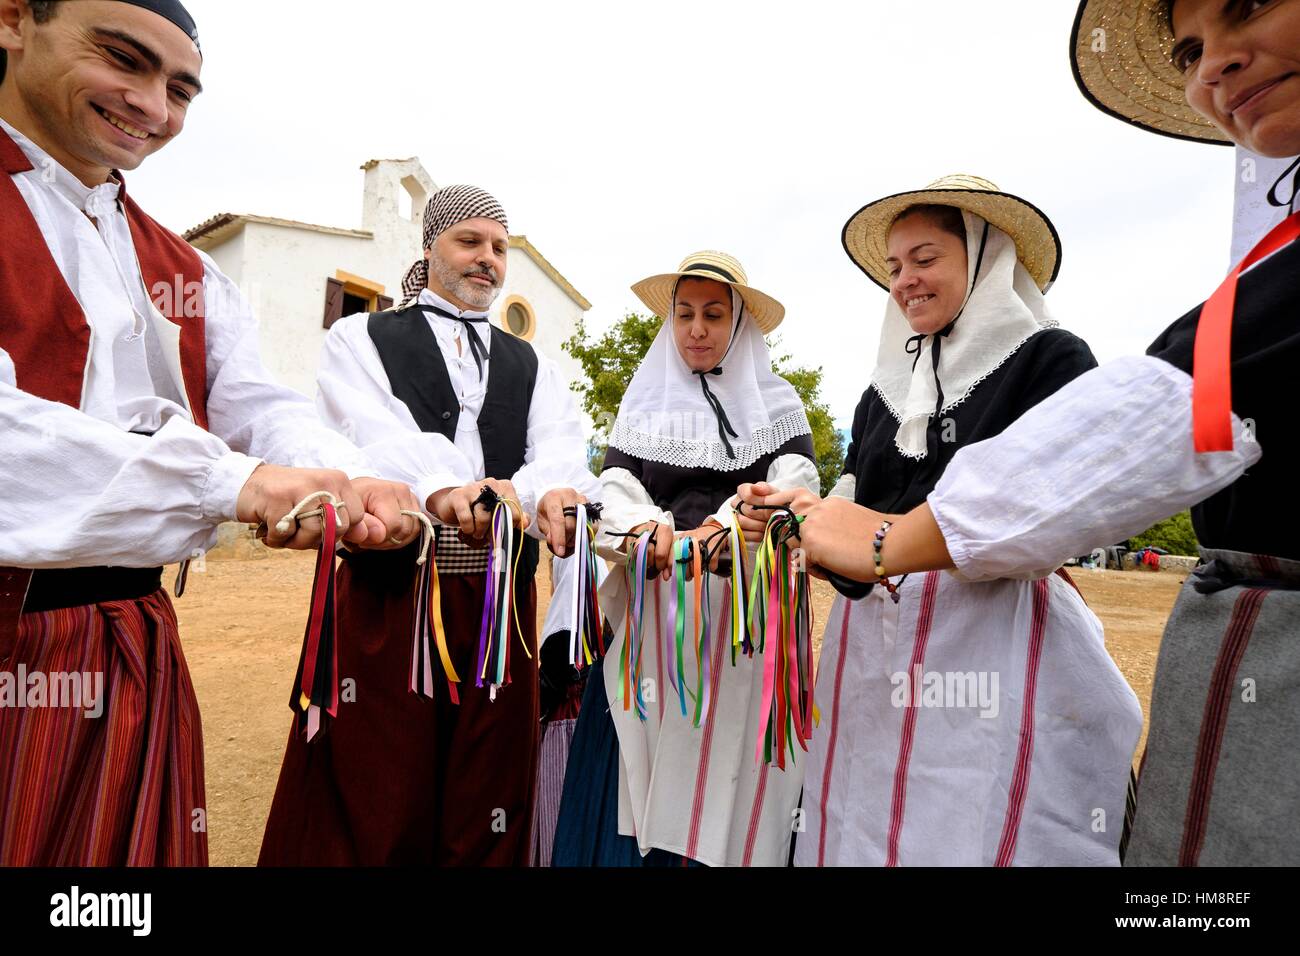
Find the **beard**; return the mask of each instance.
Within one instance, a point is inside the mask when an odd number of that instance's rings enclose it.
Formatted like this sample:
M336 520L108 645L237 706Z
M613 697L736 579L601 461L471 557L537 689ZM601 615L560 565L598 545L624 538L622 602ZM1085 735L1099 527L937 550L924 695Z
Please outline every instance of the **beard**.
M435 251L431 251L429 262L431 271L443 287L461 301L477 310L485 310L493 303L500 291L500 278L494 270L479 268L463 273L447 264ZM468 275L482 275L488 277L493 284L490 288L482 287L469 280Z

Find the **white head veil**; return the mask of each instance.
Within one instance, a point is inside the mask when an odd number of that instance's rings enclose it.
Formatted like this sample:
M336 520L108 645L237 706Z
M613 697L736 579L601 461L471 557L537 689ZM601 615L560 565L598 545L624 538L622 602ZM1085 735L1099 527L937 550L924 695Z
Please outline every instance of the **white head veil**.
M710 374L694 374L679 353L674 339L671 313L666 319L624 394L609 444L633 457L684 467L704 467L720 471L734 471L748 466L794 437L812 432L802 404L792 385L773 371L767 342L754 323L740 295L732 289L733 331L722 361ZM707 394L711 393L732 429L728 433Z
M930 417L960 405L982 380L998 368L1034 333L1058 324L1048 313L1043 295L1017 256L1015 243L1007 234L975 214L962 210L966 233L968 280L966 301L948 335L916 336L891 294L888 301L872 384L900 425L894 439L899 452L918 460L927 456L927 429ZM939 350L938 366L933 363L936 344Z

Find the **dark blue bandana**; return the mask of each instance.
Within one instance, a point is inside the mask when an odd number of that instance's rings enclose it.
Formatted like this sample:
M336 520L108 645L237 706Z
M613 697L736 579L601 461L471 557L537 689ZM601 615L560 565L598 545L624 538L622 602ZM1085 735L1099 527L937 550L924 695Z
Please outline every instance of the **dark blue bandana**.
M182 30L193 42L196 48L200 47L197 27L195 21L179 0L119 0L148 10L162 16Z

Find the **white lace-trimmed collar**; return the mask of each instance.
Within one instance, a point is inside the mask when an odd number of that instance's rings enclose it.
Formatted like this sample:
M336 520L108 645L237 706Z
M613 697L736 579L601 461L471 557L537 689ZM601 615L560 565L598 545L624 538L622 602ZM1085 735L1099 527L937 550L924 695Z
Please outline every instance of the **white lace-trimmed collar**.
M961 404L985 378L1006 362L1031 335L1059 324L1049 315L1043 295L1017 256L1015 244L1006 233L963 209L967 237L968 289L966 301L951 334L941 342L938 376L943 388L943 413ZM919 342L919 354L908 351L908 341L916 337L892 295L888 298L872 385L900 424L894 437L897 450L906 457L920 460L927 455L927 430L938 400L931 351L933 336L926 336ZM981 257L980 248L986 226L988 231Z

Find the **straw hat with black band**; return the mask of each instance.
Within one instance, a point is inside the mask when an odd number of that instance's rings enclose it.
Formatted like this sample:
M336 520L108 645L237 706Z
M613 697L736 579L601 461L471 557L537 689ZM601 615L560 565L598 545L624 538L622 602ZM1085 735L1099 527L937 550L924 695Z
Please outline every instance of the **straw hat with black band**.
M724 252L710 250L694 253L683 260L676 272L660 274L643 279L632 286L632 290L657 317L666 318L672 314L674 293L678 282L686 277L714 280L724 283L737 291L761 333L770 334L781 322L784 316L784 306L774 298L750 286L744 269L736 258Z
M894 194L865 205L848 220L842 231L842 243L850 258L878 285L888 291L887 243L889 230L896 218L908 208L919 205L946 205L966 210L1003 231L1014 240L1019 258L1042 292L1046 292L1059 273L1062 251L1058 233L1046 215L1031 203L1013 194L1002 192L990 181L972 175L957 174L942 177L922 189Z
M966 240L968 290L960 310L940 331L916 334L892 295L888 298L871 385L899 424L894 442L903 456L919 460L928 454L930 426L946 411L964 402L977 386L1040 330L1056 327L1043 298L1058 273L1062 255L1059 237L1050 220L1034 204L999 189L988 180L968 175L952 175L941 178L923 189L894 194L861 207L847 222L841 235L844 246L853 262L881 287L889 290L888 237L897 218L915 206L942 205L961 210ZM929 362L921 363L922 353L928 352Z
M1171 0L1083 0L1079 6L1071 35L1071 60L1074 76L1085 97L1105 113L1152 132L1184 140L1230 146L1232 140L1186 102L1186 78L1170 58L1175 39L1170 17Z

